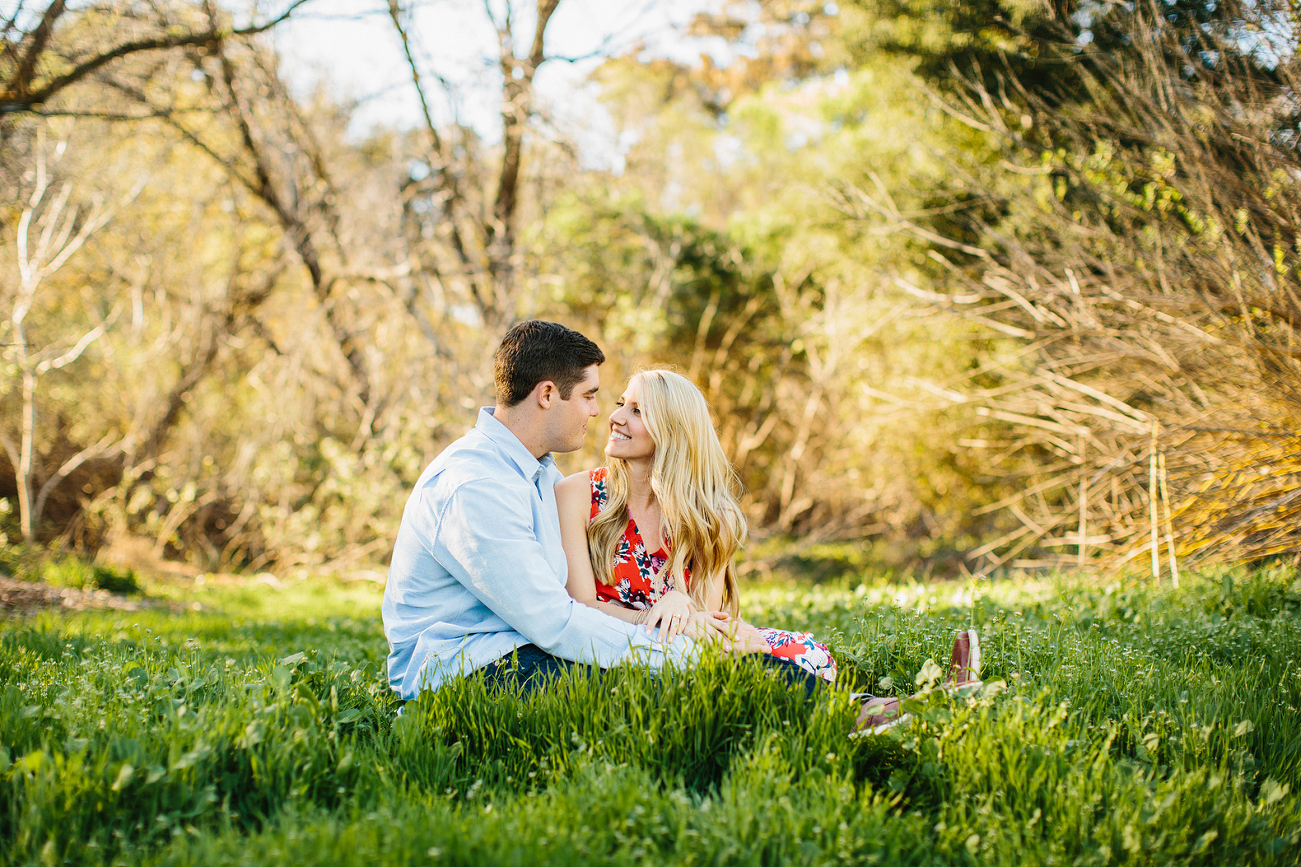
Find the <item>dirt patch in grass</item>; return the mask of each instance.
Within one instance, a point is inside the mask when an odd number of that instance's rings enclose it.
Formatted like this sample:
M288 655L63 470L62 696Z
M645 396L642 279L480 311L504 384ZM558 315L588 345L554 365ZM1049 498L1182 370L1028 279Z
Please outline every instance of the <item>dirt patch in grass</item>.
M40 582L22 581L0 575L0 617L19 617L31 615L47 609L79 610L108 609L131 611L159 607L159 601L126 596L101 589L84 589L55 587Z

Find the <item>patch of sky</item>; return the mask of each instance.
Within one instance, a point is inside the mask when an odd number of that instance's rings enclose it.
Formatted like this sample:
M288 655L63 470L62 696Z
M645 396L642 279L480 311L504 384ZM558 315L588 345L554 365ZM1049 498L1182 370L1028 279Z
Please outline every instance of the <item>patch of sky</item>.
M742 140L737 136L729 134L720 134L714 140L714 158L719 168L724 171L728 170L744 157L745 151Z
M631 150L643 137L642 131L637 129L625 129L613 136L614 146L604 154L607 163L603 166L592 161L584 154L584 166L594 168L604 168L615 176L620 176L626 171L627 163L627 155ZM614 126L607 113L604 117L593 118L594 123L607 122Z
M734 43L716 36L691 36L687 29L696 13L722 11L722 0L562 0L546 31L546 52L552 59L536 71L535 90L538 111L535 123L541 134L573 143L583 169L623 173L631 146L600 100L600 88L591 75L607 57L636 50L642 60L665 59L696 67L704 58L723 69L742 56L757 56L757 31L750 31ZM357 142L382 129L417 129L424 121L409 68L385 0L311 0L274 34L291 87L301 96L322 89L351 108L350 135ZM411 47L429 98L429 110L436 125L461 124L490 144L501 140L501 69L497 59L497 23L504 22L508 0L488 0L487 5L468 0L399 0L411 34ZM510 19L517 43L532 39L533 7L515 0ZM738 9L752 25L758 26L760 7ZM516 54L527 53L527 45L516 43Z
M1273 13L1250 2L1247 8L1256 14L1254 20L1204 22L1200 25L1203 32L1209 36L1234 43L1241 54L1251 57L1268 69L1274 69L1284 56L1294 55L1299 46L1295 20L1284 9ZM1085 0L1069 18L1078 29L1074 49L1080 52L1094 41L1093 29L1100 19L1110 14L1133 14L1134 3L1117 4L1108 0ZM1221 52L1214 50L1199 50L1197 56L1202 65L1213 68L1221 61ZM1190 76L1196 70L1191 65L1185 70ZM1166 0L1167 5L1174 5L1170 0Z
M1096 2L1096 0L1087 0L1080 4L1076 10L1070 17L1071 22L1081 29L1076 38L1074 48L1078 52L1094 41L1092 29L1097 19L1106 13L1109 4L1105 2Z
M731 64L733 55L725 40L698 39L685 36L685 27L697 13L721 9L721 0L563 0L547 28L546 50L551 60L539 68L534 82L545 133L574 141L584 167L622 171L626 150L617 139L618 130L599 100L599 89L589 77L605 58L639 48L644 56L695 64L705 54L717 65ZM360 140L383 128L410 129L423 125L421 109L401 43L384 0L311 0L273 33L291 87L303 96L322 87L353 108L349 134ZM453 0L399 0L408 21L413 56L424 80L435 124L463 124L490 144L499 140L501 130L499 104L501 81L496 25L504 23L509 8L517 55L526 55L535 19L532 4L495 0L484 3Z
M683 190L683 186L678 180L674 179L665 184L660 197L660 206L665 210L671 212L680 210L682 205L681 200Z
M452 305L449 309L450 314L454 319L463 324L472 327L482 327L482 318L477 308L471 305Z
M408 175L411 180L415 182L419 182L429 176L430 172L430 168L424 161L414 160L408 164Z
M1299 47L1295 20L1283 11L1273 15L1263 16L1260 24L1250 23L1235 29L1233 37L1242 53L1252 56L1266 68L1273 69L1287 56L1294 55Z

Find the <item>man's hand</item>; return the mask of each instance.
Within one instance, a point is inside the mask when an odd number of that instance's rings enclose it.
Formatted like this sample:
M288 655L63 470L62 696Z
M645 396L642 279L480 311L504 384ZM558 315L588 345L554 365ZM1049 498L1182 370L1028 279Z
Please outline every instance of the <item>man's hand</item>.
M669 590L647 610L643 621L649 631L654 632L657 624L659 628L658 641L668 642L687 629L692 614L696 609L689 596L677 590Z

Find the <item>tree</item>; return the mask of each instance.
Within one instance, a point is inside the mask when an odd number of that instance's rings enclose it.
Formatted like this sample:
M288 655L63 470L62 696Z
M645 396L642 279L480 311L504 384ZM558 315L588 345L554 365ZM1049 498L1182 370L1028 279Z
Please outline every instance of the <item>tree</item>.
M526 132L535 112L534 80L540 67L555 59L546 52L546 31L561 0L537 0L528 21L517 4L509 1L497 12L490 2L483 6L498 36L497 65L501 74L500 115L502 124L498 166L489 185L473 191L467 181L479 174L466 164L474 152L475 133L458 123L444 133L434 118L429 83L432 79L446 87L446 81L420 68L410 14L397 0L389 0L390 18L400 39L423 114L427 140L420 177L411 177L405 197L434 205L411 214L413 221L421 225L431 218L437 225L430 241L419 246L420 268L447 290L448 284L463 283L479 316L491 331L497 331L515 318L519 276L519 220Z
M924 395L916 380L957 375L965 367L970 328L905 317L910 307L890 280L891 271L911 266L917 246L900 235L878 236L837 218L832 185L883 179L901 192L933 182L943 165L926 151L943 136L908 72L888 63L854 67L845 58L843 23L820 4L768 4L760 20L746 19L747 9L695 23L697 33L726 31L748 53L731 64L673 62L636 53L607 60L596 74L626 149L619 176L591 177L551 209L539 246L553 252L546 269L558 275L555 305L586 316L611 353L614 378L645 361L672 362L697 379L712 405L726 450L743 473L755 530L793 535L805 547L836 538L876 541L876 556L897 566L922 558L953 567L950 551L991 519L969 513L1000 494L999 486L976 486L979 464L954 444L953 422L937 432L934 416L911 411Z
M953 173L966 188L986 191L980 206L956 212L963 235L932 238L933 256L951 276L950 293L928 296L937 306L998 330L1013 347L989 363L999 380L960 397L1008 427L989 464L1021 478L1024 489L1000 504L1017 519L1010 532L977 550L1003 563L1037 549L1033 562L1060 561L1063 547L1080 564L1101 553L1112 564L1146 555L1157 574L1164 559L1177 577L1177 558L1255 558L1295 553L1300 547L1294 502L1300 481L1294 444L1301 380L1295 348L1298 307L1295 185L1282 180L1297 176L1297 64L1288 8L1271 4L1141 4L1109 7L1093 25L1106 39L1080 41L1081 14L1057 22L1056 37L1039 43L1043 60L1066 70L1077 86L1070 102L1056 88L1036 89L1005 64L996 87L987 78L953 75L951 111L986 136L992 158L974 170ZM859 217L892 219L882 196L863 192Z
M28 11L21 2L16 4L12 15L0 28L0 116L17 113L44 113L47 103L93 76L109 72L123 60L143 54L189 48L210 48L231 37L246 37L265 32L288 19L306 0L291 0L281 13L261 22L238 27L219 25L215 15L195 16L196 7L181 2L148 7L144 15L137 10L120 17L122 4L113 0L70 9L66 0L53 0L42 12ZM106 43L96 21L109 21L121 17L128 23Z
M106 315L87 309L96 324L74 337L60 335L37 349L37 336L28 329L28 317L44 285L139 191L138 187L112 206L96 200L85 207L71 202L74 186L70 180L56 185L52 172L68 147L66 139L55 144L52 166L43 134L36 142L33 186L17 223L15 241L17 284L9 294L8 350L21 383L21 425L17 443L0 431L0 439L16 475L22 536L27 543L34 541L50 492L70 474L88 460L106 456L123 445L120 436L111 431L48 470L42 467L37 451L39 416L38 412L39 384L43 375L73 365L109 329L121 310L115 307Z

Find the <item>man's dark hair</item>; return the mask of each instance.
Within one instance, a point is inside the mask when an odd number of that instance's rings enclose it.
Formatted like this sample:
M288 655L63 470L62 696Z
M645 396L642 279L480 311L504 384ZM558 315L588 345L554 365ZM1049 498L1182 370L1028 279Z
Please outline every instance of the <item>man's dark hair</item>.
M581 334L557 323L540 320L530 320L516 324L507 332L495 354L494 369L497 406L512 407L523 401L540 382L550 381L556 384L561 400L569 400L574 387L583 380L586 367L605 362L605 356L596 344Z

